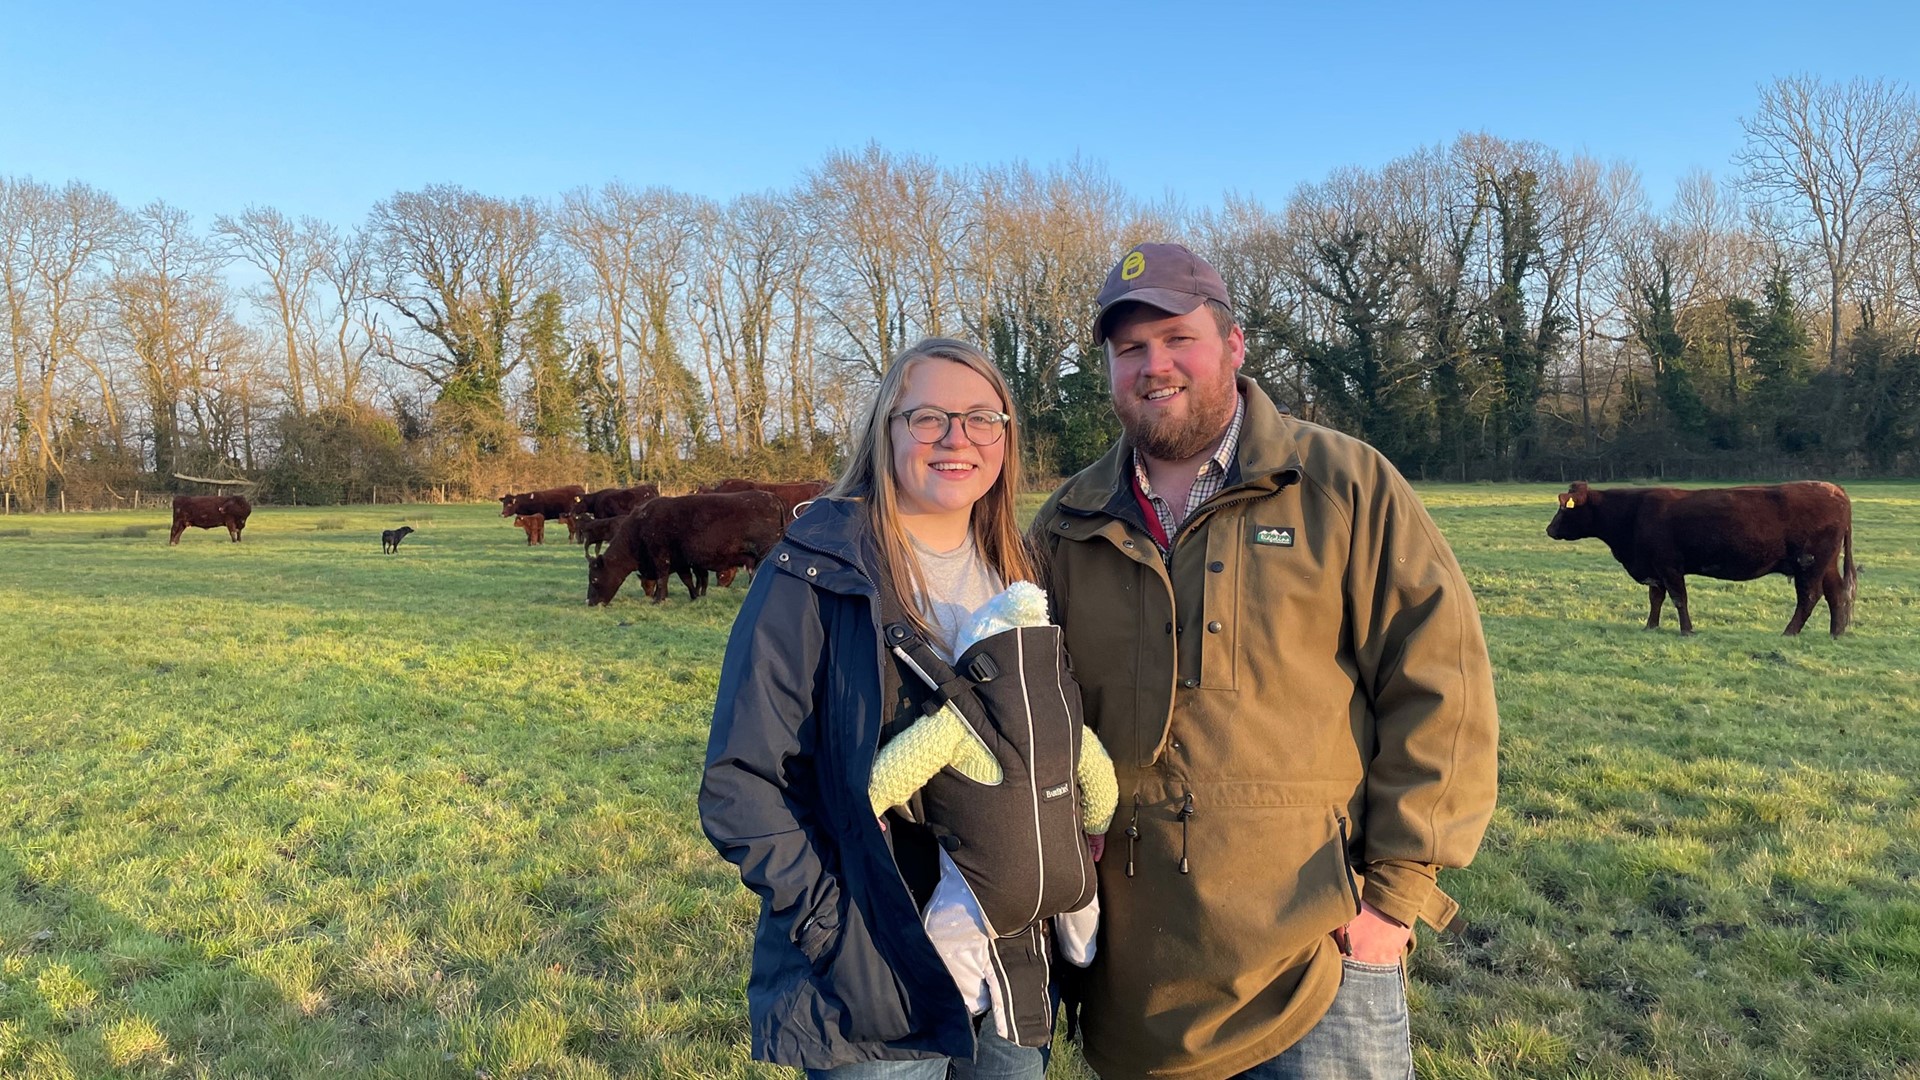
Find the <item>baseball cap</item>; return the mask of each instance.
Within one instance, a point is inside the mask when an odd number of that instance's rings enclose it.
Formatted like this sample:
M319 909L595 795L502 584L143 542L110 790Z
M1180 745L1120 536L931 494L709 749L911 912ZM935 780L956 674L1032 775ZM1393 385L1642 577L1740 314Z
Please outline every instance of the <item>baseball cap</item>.
M1112 308L1124 302L1139 302L1175 315L1184 315L1198 308L1209 299L1232 308L1223 279L1212 266L1181 244L1138 244L1111 269L1097 298L1099 309L1095 325L1094 344L1102 344L1106 337L1105 320Z

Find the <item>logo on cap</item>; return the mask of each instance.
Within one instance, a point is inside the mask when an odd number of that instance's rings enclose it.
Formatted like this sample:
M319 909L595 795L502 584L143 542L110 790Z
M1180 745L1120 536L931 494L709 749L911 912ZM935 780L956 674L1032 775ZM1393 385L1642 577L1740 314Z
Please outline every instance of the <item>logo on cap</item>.
M1130 281L1136 279L1144 272L1145 264L1145 258L1142 252L1136 250L1126 255L1121 268L1121 279Z

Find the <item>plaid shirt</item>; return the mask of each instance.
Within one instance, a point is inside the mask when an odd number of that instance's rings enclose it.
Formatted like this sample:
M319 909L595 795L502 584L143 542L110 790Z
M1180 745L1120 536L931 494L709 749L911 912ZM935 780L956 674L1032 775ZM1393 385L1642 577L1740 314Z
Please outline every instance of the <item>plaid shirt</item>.
M1191 487L1183 511L1176 516L1168 501L1154 492L1148 478L1143 459L1137 447L1133 453L1133 465L1135 480L1157 515L1163 531L1170 541L1176 534L1178 527L1209 499L1222 491L1235 456L1246 408L1244 397L1236 394L1236 408L1230 424L1215 454L1202 466Z

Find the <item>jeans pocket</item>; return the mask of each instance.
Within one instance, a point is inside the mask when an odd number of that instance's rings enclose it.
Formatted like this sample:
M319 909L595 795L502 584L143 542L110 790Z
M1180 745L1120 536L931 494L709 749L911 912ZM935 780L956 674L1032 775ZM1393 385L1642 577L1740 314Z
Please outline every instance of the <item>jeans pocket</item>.
M1342 984L1335 1006L1367 1024L1407 1026L1409 1021L1404 967L1402 963L1376 964L1345 958L1342 965Z

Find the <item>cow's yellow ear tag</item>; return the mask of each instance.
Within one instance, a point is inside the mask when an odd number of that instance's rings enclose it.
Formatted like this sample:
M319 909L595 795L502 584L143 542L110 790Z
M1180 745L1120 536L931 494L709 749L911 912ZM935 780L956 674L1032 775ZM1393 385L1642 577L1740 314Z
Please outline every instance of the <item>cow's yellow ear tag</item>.
M1575 505L1574 499L1571 497L1567 497L1564 502L1564 507L1567 509L1572 509Z

